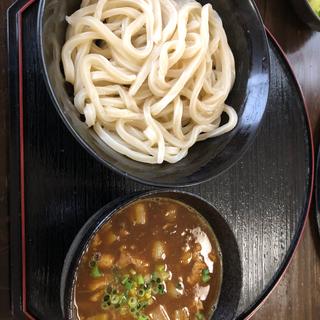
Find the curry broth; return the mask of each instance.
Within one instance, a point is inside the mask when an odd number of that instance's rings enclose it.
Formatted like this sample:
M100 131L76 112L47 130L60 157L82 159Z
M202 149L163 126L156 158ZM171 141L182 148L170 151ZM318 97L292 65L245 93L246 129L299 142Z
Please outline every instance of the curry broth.
M160 320L209 319L218 300L222 279L222 262L220 251L215 236L206 221L193 209L180 202L165 198L151 198L132 203L117 213L101 228L90 242L87 252L82 257L77 273L75 300L79 319L96 320L107 320L111 319L124 320L134 319L143 320Z

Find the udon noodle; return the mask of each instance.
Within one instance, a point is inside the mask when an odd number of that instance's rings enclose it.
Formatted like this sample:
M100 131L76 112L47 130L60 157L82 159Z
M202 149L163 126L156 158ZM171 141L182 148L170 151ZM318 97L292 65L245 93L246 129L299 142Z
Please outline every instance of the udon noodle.
M234 59L220 17L209 3L203 6L197 2L175 2L171 0L83 0L81 8L66 19L69 25L62 53L62 59L66 81L74 86L74 104L78 111L85 116L85 121L108 146L134 160L146 163L159 164L165 162L176 163L187 155L189 149L198 141L219 136L230 131L236 126L238 118L234 109L225 103L235 79L235 70ZM227 114L226 121L220 121L223 113Z

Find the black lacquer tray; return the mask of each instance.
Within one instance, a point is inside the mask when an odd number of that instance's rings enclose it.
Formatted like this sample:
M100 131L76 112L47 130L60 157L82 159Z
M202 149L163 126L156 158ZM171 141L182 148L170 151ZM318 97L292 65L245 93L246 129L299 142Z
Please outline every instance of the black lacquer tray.
M23 0L13 5L9 11L9 58L11 99L10 110L10 204L11 238L11 273L12 305L15 318L46 319L62 319L59 304L59 283L64 257L76 233L92 214L112 199L132 192L151 188L129 180L110 171L92 158L73 138L55 111L45 87L37 54L36 31L37 0ZM267 296L281 277L289 263L300 238L309 208L313 184L313 147L308 120L301 92L283 54L273 39L269 36L271 63L271 87L267 113L257 139L244 156L233 168L210 182L186 189L191 192L198 194L212 202L229 223L236 236L241 253L243 270L243 288L237 319L248 318Z
M320 237L320 146L318 146L317 155L316 171L315 186L315 196L316 204L315 217L317 224L319 235Z

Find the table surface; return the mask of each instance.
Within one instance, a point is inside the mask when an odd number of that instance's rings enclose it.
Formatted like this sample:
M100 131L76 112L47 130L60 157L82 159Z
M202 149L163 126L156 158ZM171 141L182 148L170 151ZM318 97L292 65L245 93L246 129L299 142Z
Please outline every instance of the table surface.
M316 223L313 212L315 207L312 206L304 234L290 266L279 284L271 294L265 303L251 319L256 320L280 320L284 319L297 320L319 320L320 306L320 238L317 232ZM290 5L288 0L255 0L266 25L275 37L287 55L303 91L309 112L316 145L318 145L318 134L320 126L320 33L313 32L299 20ZM7 119L9 106L8 101L7 78L6 29L6 10L13 0L0 0L0 97L0 226L0 319L11 319L10 308L9 274L8 211L8 195L7 190L8 186L7 171L8 173L7 152L8 145L7 141L8 127Z

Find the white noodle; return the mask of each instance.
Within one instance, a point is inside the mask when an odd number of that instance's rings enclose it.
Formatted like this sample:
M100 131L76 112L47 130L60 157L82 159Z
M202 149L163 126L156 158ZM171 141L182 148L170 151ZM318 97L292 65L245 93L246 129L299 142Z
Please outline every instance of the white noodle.
M237 114L233 108L224 104L235 80L235 63L221 20L210 4L202 6L196 1L150 0L83 0L80 9L66 19L69 24L67 32L67 39L62 51L62 59L66 80L74 86L74 104L78 111L85 116L86 124L94 129L98 136L112 149L134 160L152 164L159 164L165 162L174 163L179 161L187 155L188 151L196 142L219 136L234 129L238 121ZM227 123L221 125L221 116L224 112L228 118Z

